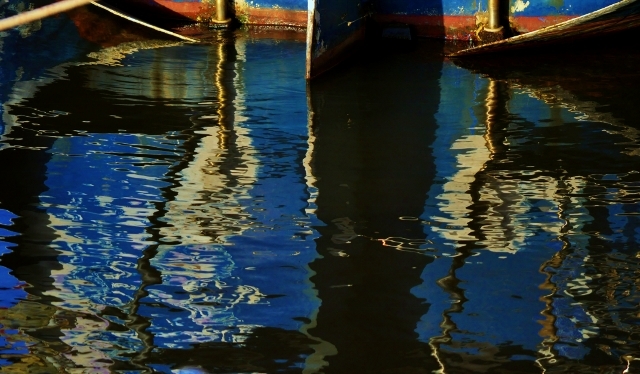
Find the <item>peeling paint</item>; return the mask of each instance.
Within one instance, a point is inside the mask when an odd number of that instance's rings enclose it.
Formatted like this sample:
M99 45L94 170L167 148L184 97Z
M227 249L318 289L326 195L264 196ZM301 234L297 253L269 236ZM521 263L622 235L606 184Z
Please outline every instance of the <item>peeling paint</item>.
M525 1L522 0L516 0L513 6L511 6L511 13L521 12L525 10L530 4L530 1L523 2Z
M556 7L554 8L559 9L563 7L564 5L564 0L550 0L549 3L550 5Z
M318 25L317 27L317 31L315 36L316 40L316 46L314 53L314 57L317 57L323 54L327 49L325 42L321 39L321 35L320 20L321 19L319 10L318 12L317 10L314 15L315 20L314 20L316 25Z
M266 26L307 28L309 19L309 10L320 4L325 11L323 19L325 23L322 37L331 50L335 41L333 27L344 28L361 25L355 22L368 17L379 23L399 23L411 25L417 36L467 40L475 34L479 25L486 23L486 9L487 0L226 0L231 4L233 16L242 24ZM509 0L509 23L516 34L528 32L594 11L620 1L618 0ZM211 22L215 15L215 0L128 0L134 2L148 3L152 2L192 19L203 22ZM328 9L327 3L332 4Z

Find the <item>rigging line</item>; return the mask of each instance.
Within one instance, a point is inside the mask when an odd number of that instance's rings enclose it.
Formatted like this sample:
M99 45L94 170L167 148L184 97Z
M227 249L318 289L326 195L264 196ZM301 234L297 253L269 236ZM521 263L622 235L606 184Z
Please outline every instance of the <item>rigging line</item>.
M61 13L89 3L93 0L65 0L57 2L45 6L9 17L0 20L0 31L9 29L28 23L42 19L56 14Z
M198 40L184 36L156 26L150 24L127 15L116 10L99 3L95 1L89 1L94 5L103 9L115 15L128 20L132 22L137 23L144 26L152 29L175 37L186 41L193 42L198 42Z

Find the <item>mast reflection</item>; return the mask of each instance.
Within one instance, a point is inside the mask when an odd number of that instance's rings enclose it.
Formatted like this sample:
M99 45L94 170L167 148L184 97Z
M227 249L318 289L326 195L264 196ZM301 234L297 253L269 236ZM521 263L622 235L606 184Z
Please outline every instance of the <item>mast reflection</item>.
M627 370L637 354L630 332L636 330L628 325L633 317L616 305L635 296L635 286L613 286L624 279L612 258L623 259L628 264L623 272L635 272L637 267L629 249L634 247L636 235L628 231L636 210L633 202L616 198L631 191L635 173L633 156L637 141L637 129L624 123L636 113L628 107L629 114L600 95L597 103L578 100L586 93L602 90L601 86L585 80L584 87L577 87L573 66L562 74L554 70L548 81L540 80L529 72L530 60L523 70L481 70L489 79L479 79L486 88L478 90L474 113L478 123L485 123L485 158L479 163L459 162L478 158L458 156L459 167L476 171L465 181L470 203L464 211L441 208L439 215L470 229L476 240L469 244L459 241L458 254L451 262L451 273L439 280L447 293L457 300L444 314L443 335L434 340L443 370L457 367L478 370L502 370L535 371L534 363L546 370L580 367L581 371L589 372L596 363ZM453 194L445 189L439 196L453 203ZM620 227L627 235L612 234L611 227ZM451 230L441 230L443 238L454 239ZM468 154L476 154L483 149L469 147ZM472 135L459 139L467 144ZM493 306L480 298L500 303ZM571 93L563 88L565 84L572 87ZM616 342L614 336L626 336ZM611 106L612 112L602 110Z
M31 148L29 155L39 155L28 175L40 180L17 194L16 204L30 205L22 200L40 200L37 220L27 214L21 206L11 206L28 228L20 230L17 249L2 262L34 287L32 294L42 297L36 305L48 312L30 335L43 339L40 334L51 324L49 341L65 353L54 355L62 367L87 367L96 372L115 370L144 370L195 365L212 372L221 368L232 370L270 371L301 366L318 341L302 331L319 303L309 288L307 263L316 256L308 217L301 213L307 203L305 177L295 165L301 165L307 132L304 84L296 86L290 62L283 66L280 53L303 56L305 46L294 41L253 40L226 36L209 46L188 46L191 55L187 68L180 48L136 52L134 63L112 67L113 56L129 57L114 50L104 54L108 63L72 67L65 72L73 79L50 81L19 101L21 105L7 106L16 124L7 142ZM26 257L37 253L21 243L37 239L52 253L50 272L27 267ZM260 105L259 96L274 97L270 90L289 90L300 102L287 98L272 109ZM91 123L82 119L93 109L74 105L84 100L62 100L56 93L65 89L94 103ZM32 108L61 114L27 123ZM266 86L261 82L266 70L273 75L275 84ZM261 64L244 65L246 59L261 55ZM28 130L33 126L56 136L48 137ZM290 126L280 126L280 116L287 116ZM41 267L47 263L39 256L34 262ZM203 360L192 359L196 350ZM43 354L34 346L32 354Z

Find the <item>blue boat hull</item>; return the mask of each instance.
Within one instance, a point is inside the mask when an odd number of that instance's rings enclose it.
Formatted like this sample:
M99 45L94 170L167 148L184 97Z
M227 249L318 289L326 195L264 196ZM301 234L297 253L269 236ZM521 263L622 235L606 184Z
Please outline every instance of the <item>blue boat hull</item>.
M244 24L307 27L309 11L322 9L323 23L332 22L334 27L345 25L366 14L378 23L400 23L412 26L418 36L465 40L473 37L478 27L487 18L487 2L474 0L408 0L402 1L382 0L258 0L235 0L229 3L232 12L237 19ZM618 2L618 0L509 0L509 24L516 34L530 32L586 14ZM135 3L145 7L172 11L177 16L205 23L215 18L215 2L206 0L131 0L126 3Z
M486 43L483 33L489 24L490 15L487 9L487 2L478 2L474 0L408 0L404 1L380 0L369 1L357 0L309 0L310 10L307 51L307 79L312 78L329 69L343 59L353 46L364 38L365 19L372 19L376 25L399 25L409 31L410 37L416 36L462 40L466 40L475 45ZM508 3L509 9L501 12L508 13L503 22L507 34L516 35L528 34L566 23L578 18L587 17L586 22L578 21L581 25L573 35L593 34L591 16L611 7L631 9L632 17L626 12L610 12L602 23L598 23L595 33L599 30L617 31L631 27L639 23L635 21L637 13L633 5L637 0L567 0L563 1L551 0L512 0ZM606 25L619 25L612 29ZM558 33L558 39L562 39L562 33Z

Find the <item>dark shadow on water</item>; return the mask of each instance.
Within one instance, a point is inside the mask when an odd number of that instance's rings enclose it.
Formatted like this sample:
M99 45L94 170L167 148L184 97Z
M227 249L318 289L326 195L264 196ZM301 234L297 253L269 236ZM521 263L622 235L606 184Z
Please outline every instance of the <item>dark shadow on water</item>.
M636 65L639 61L637 31L613 39L609 37L516 54L504 54L455 60L456 64L488 78L499 94L494 96L493 106L487 104L487 144L491 151L491 157L476 176L471 193L474 197L473 214L478 217L476 232L483 233L482 218L488 216L484 211L488 206L479 193L484 189L499 191L502 183L517 180L527 184L532 177L526 170L535 171L536 177L555 181L554 193L559 205L559 217L564 220L568 229L557 237L562 241L562 248L540 268L550 276L544 287L555 290L544 298L548 304L548 323L559 336L570 331L566 321L580 314L578 310L567 311L565 296L571 295L570 282L562 277L571 272L571 281L577 266L594 278L583 293L571 296L572 305L583 305L595 322L585 325L597 329L591 338L581 343L584 355L579 361L564 358L562 338L553 345L555 357L552 363L541 360L543 366L567 371L590 372L622 370L628 358L638 355L638 347L635 309L628 309L627 299L636 297L637 289L623 286L631 273L637 272L637 234L632 233L637 224L637 169L640 146L639 118L636 99L640 80ZM525 118L524 113L513 108L511 100L527 96L546 105L537 114L538 122ZM624 263L623 268L617 269L617 261ZM505 204L504 211L511 209Z
M11 271L12 275L26 284L31 302L21 301L18 307L28 310L27 322L14 322L15 328L34 327L23 333L37 339L32 352L37 352L42 343L63 351L69 347L59 339L64 336L63 330L76 324L76 318L83 318L85 314L52 306L65 301L56 296L55 274L65 273L63 262L58 257L65 251L60 248L61 235L68 226L64 224L57 231L53 222L57 217L42 205L42 196L48 195L48 182L56 152L52 148L74 137L84 137L88 134L105 134L104 138L93 143L94 151L111 153L109 140L124 135L164 136L167 143L178 145L169 152L141 146L139 163L166 163L167 169L162 177L170 185L160 190L164 201L172 201L180 171L188 165L203 135L196 132L212 123L197 120L205 112L216 112L227 134L225 147L233 155L235 137L232 122L234 88L230 83L234 78L235 48L232 43L206 49L220 69L207 74L209 80L216 78L220 89L225 91L225 105L221 105L212 98L211 107L200 106L196 111L186 105L171 106L184 103L181 88L176 92L167 92L162 72L171 68L171 62L155 60L150 72L141 67L143 78L121 75L119 82L112 85L112 73L120 69L105 65L63 66L51 80L29 86L32 90L21 96L22 91L13 87L12 98L16 102L2 106L11 124L10 134L4 133L3 145L9 147L0 151L0 171L6 183L0 184L0 200L2 208L19 215L11 229L20 234L6 239L12 250L0 257L0 263ZM145 288L162 282L160 273L150 262L157 252L158 245L149 245L140 255L136 266L142 280L130 306L117 311L107 307L99 316L88 316L94 319L117 315L125 324L110 323L109 328L134 331L146 347L131 360L130 369L146 368L149 352L153 347L153 335L145 332L151 322L138 313L140 299L148 295ZM148 217L153 227L146 230L151 241L159 244L158 229L166 224L159 222L166 210L162 202L157 202L152 216ZM113 164L96 164L93 170L84 170L85 175L106 175L112 171ZM137 158L135 149L130 149L131 154L121 154L123 160ZM163 113L162 121L150 122L159 111ZM96 230L89 229L86 234L95 238ZM86 155L77 150L77 160ZM48 315L38 315L43 309ZM233 164L233 157L229 157L228 163ZM74 190L61 193L73 194ZM59 324L50 324L52 319Z
M310 264L316 275L311 278L322 300L317 325L309 333L335 345L338 355L325 357L329 364L325 372L381 372L391 370L410 372L435 365L428 346L417 341L416 324L429 307L428 302L411 295L411 288L421 283L420 273L433 259L410 250L407 242L425 240L422 225L416 219L424 210L425 199L434 174L430 145L433 141L435 126L434 116L439 105L439 80L443 61L437 57L442 45L434 42L422 55L389 53L383 48L362 50L353 60L311 83L308 89L312 114L313 152L312 173L318 182L317 215L327 226L317 228L321 235L317 240L317 251L323 257ZM401 251L391 245L393 240L405 243L407 250Z
M640 62L640 30L633 30L623 34L618 34L523 52L478 56L472 58L454 59L454 64L516 89L530 90L533 95L552 105L567 107L578 113L582 113L581 121L607 123L632 140L627 145L627 153L635 154L639 151L637 145L640 117L636 99L640 85L640 74L637 67ZM590 158L588 153L568 153L561 158L572 160L569 164L577 168L599 165L604 168L607 164L601 159L593 159L586 163L584 157ZM619 157L620 154L612 153L611 157ZM503 119L508 122L512 120L508 116ZM609 147L603 147L602 151L607 151ZM581 135L575 134L577 140ZM578 147L582 142L576 141ZM542 131L557 131L552 129Z
M153 25L165 28L169 28L177 26L181 26L194 23L194 21L154 1L134 0L103 0L102 3L110 8L131 16Z
M610 115L624 121L625 125L636 126L640 121L640 114L635 110L637 89L640 83L640 75L637 68L640 58L640 30L631 30L624 33L620 33L523 51L516 51L505 53L481 55L453 60L456 65L497 80L505 80L535 89L546 89L556 86L574 97L557 98L561 100L576 101L579 107L594 114L600 113L604 116Z
M317 259L309 265L320 306L313 324L303 316L309 334L269 326L253 328L242 342L194 344L190 349L153 349L153 335L145 331L151 320L137 314L137 304L128 310L110 307L97 317L114 316L128 324L111 323L108 328L136 332L147 348L113 364L112 370L140 370L162 364L163 369L200 368L210 372L302 372L305 358L316 354L327 363L322 373L433 372L446 363L448 373L492 372L499 373L540 373L535 361L516 357L535 357L537 353L524 346L452 339L467 303L486 296L466 294L469 284L463 285L466 260L485 247L473 244L460 245L441 283L426 286L441 289L454 301L441 317L443 336L440 342L419 340L417 327L434 302L419 297L413 292L436 261L420 246L430 239L420 219L436 176L436 117L443 101L444 44L436 41L418 41L408 44L380 44L361 50L351 61L308 84L310 176L317 191L315 216L324 224L315 227ZM490 156L468 185L470 228L480 241L487 238L490 229L503 228L501 240L507 241L518 234L508 225L520 197L504 199L499 211L503 224L489 227L484 220L491 205L483 191L514 192L510 181L528 182L531 177L516 172L530 168L559 181L558 190L573 177L586 180L584 191L561 190L563 210L583 208L572 200L588 197L583 214L592 218L583 229L584 233L598 232L585 240L591 260L584 268L596 274L616 274L590 283L595 295L579 299L610 329L587 343L592 352L582 362L566 360L565 373L582 364L577 372L597 372L599 365L616 366L623 352L634 352L636 342L624 334L635 334L633 301L619 283L631 289L637 268L637 242L606 238L619 230L634 239L638 204L625 204L619 214L607 207L608 189L628 187L617 199L637 200L637 174L624 174L637 167L625 152L637 150L635 96L639 81L634 69L638 54L606 54L589 62L587 52L566 57L466 62L463 66L485 76L478 86L487 85L486 95L467 108L483 129ZM171 201L180 182L179 171L189 162L201 136L196 130L211 124L205 119L215 111L197 113L187 101L181 91L156 97L118 95L106 88L116 77L122 85L135 75L120 73L129 70L87 66L67 69L67 77L38 88L34 95L9 108L8 113L25 122L14 127L3 143L16 147L0 151L0 173L9 182L0 185L2 207L22 216L12 229L22 234L13 239L14 251L0 258L16 277L33 285L32 293L43 305L57 300L44 294L52 289L51 272L62 267L52 243L56 235L37 199L46 192L46 168L52 156L48 151L56 140L86 134L171 134L180 141L175 153L161 160L168 164L160 199ZM214 106L225 136L225 177L232 183L240 159L233 120L235 48L229 47L210 59L224 70L216 82L224 88L228 105ZM554 111L541 122L558 126L539 126L509 110L516 89L524 89L552 105L563 105L587 116L587 120L555 124ZM145 296L145 287L162 282L161 274L151 263L158 247L150 244L137 263L142 282L135 303ZM167 208L158 202L148 232L152 241L161 242L157 229ZM60 327L27 332L41 341L54 344L62 334ZM622 324L603 305L604 290L622 304ZM582 254L567 241L550 263ZM161 63L150 76L150 92L162 93ZM602 134L603 122L620 130L613 145ZM66 113L27 121L35 109L47 114ZM165 122L144 122L162 110ZM610 255L613 251L625 257L618 267ZM612 346L615 356L606 356L599 345ZM542 139L559 140L572 146L558 147ZM320 353L319 340L336 348ZM61 97L58 92L74 92L77 97ZM606 172L627 180L605 179ZM74 315L68 311L68 323L73 325ZM208 78L217 72L204 69ZM561 291L563 283L552 279ZM523 138L522 143L504 141ZM438 343L443 351L433 352ZM215 238L215 226L208 231ZM606 66L612 73L601 74Z

